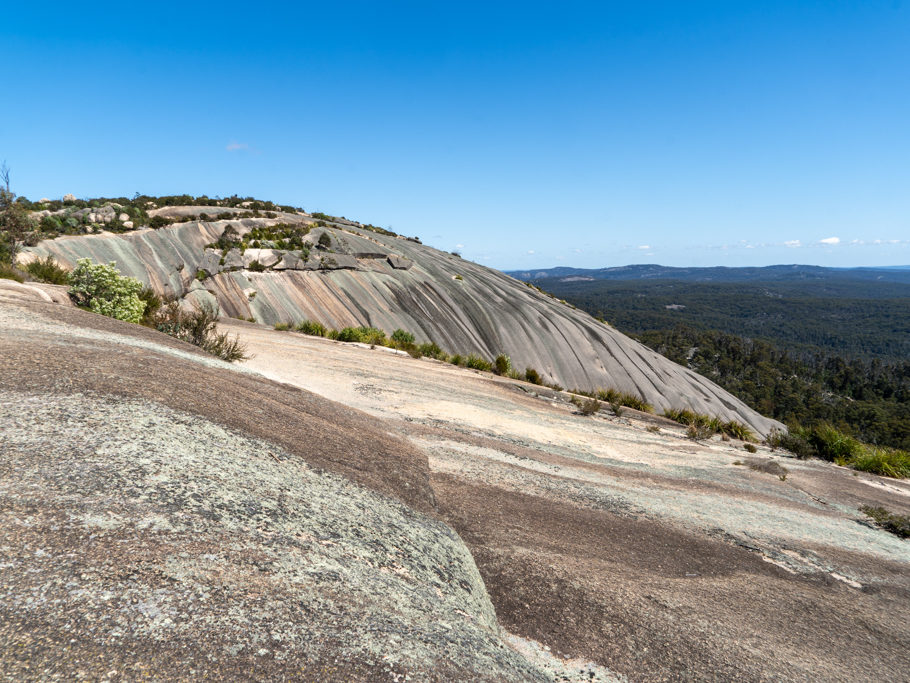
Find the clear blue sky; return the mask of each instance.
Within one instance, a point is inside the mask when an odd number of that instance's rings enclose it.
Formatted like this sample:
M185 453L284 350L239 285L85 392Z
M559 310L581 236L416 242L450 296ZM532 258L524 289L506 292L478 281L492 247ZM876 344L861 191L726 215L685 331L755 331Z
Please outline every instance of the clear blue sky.
M0 16L0 156L12 169L13 190L28 197L166 194L251 195L380 224L493 267L603 266L650 262L672 265L761 265L775 263L878 265L910 263L910 2L814 2L395 2L391 2L297 3L5 3Z

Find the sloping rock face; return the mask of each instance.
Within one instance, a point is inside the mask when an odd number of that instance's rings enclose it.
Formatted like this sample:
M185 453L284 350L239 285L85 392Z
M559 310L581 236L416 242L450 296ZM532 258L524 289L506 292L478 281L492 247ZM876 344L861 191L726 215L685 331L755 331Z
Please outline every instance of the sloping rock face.
M239 371L161 335L74 309L0 296L0 546L3 550L3 579L0 588L0 670L11 679L201 679L405 680L548 680L542 672L502 642L491 603L470 554L453 530L434 517L426 457L366 416L294 388Z
M546 381L578 389L613 388L640 395L658 409L687 408L727 420L741 421L762 435L782 425L760 415L710 381L666 359L583 312L502 273L407 239L371 232L349 224L335 224L330 228L319 228L332 238L331 252L313 249L303 270L287 268L257 272L235 267L238 254L227 253L224 271L205 281L205 287L216 297L223 314L269 324L313 319L333 328L363 325L390 331L400 328L414 333L419 342L432 340L451 353L477 353L489 359L506 352L516 369L535 368ZM283 213L276 220L256 219L181 224L156 231L64 238L39 244L30 252L40 255L52 255L68 265L83 257L116 262L123 272L141 280L163 293L183 296L204 258L205 245L215 241L229 222L242 234L254 226L283 221L307 221L302 217ZM283 254L275 258L276 264L285 263Z

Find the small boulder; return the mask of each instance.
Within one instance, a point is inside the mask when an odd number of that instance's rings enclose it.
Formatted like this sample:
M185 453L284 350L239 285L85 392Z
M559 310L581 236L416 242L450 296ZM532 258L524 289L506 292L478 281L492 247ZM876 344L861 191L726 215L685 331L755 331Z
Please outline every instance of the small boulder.
M123 226L126 228L131 229L135 226L134 225L133 221L128 220L124 221L123 222Z
M275 250L269 249L247 249L243 255L243 267L248 268L250 264L257 261L264 267L269 268L278 263L281 258L281 253Z
M74 202L76 201L76 197L72 194L64 194L63 197L63 201L66 202Z
M395 269L407 270L411 268L414 262L406 258L394 255L389 255L387 258L388 263Z
M229 250L225 256L225 262L223 267L226 269L239 268L244 267L244 260L243 255L239 249L235 248Z
M124 222L129 221L130 216L126 213L120 213L118 217L119 222Z
M199 266L199 270L201 270L211 277L221 271L221 263L220 265L221 256L220 252L214 249L206 249L204 253L203 258Z

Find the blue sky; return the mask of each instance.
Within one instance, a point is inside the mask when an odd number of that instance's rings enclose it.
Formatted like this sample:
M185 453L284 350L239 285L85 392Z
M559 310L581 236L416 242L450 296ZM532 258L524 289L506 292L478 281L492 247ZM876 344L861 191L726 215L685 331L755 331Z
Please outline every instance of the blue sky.
M671 265L754 265L800 263L844 266L910 264L910 2L849 2L393 2L281 3L20 3L4 7L0 27L0 61L3 65L0 155L12 169L13 190L28 197L166 194L251 195L383 225L485 264L504 269L567 265L595 267L647 262Z

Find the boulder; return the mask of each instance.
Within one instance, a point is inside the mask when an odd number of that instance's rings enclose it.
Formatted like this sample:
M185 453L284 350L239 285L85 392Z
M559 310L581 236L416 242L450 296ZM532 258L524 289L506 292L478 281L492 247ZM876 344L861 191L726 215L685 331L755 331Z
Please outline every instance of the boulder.
M359 264L355 257L348 255L333 253L329 253L319 256L318 268L322 270L358 269Z
M72 194L64 194L63 197L63 201L66 202L74 202L76 201L76 197Z
M407 270L411 268L414 262L406 258L394 255L389 255L387 258L388 263L395 269Z
M221 252L211 248L205 250L202 260L198 269L204 271L207 275L212 276L220 272L222 268L220 263L221 257Z
M127 220L123 222L123 226L126 228L131 229L135 226L134 225L133 221Z
M243 255L243 267L248 268L250 264L257 261L264 267L269 268L277 264L281 257L281 252L270 249L247 249Z
M281 259L273 268L276 270L288 270L286 269L298 270L302 268L302 263L300 258L295 252L284 252Z
M127 213L120 213L118 217L118 221L124 222L128 221L130 217Z
M235 248L229 250L225 256L225 261L223 269L240 268L244 267L244 262L243 255L239 249Z

